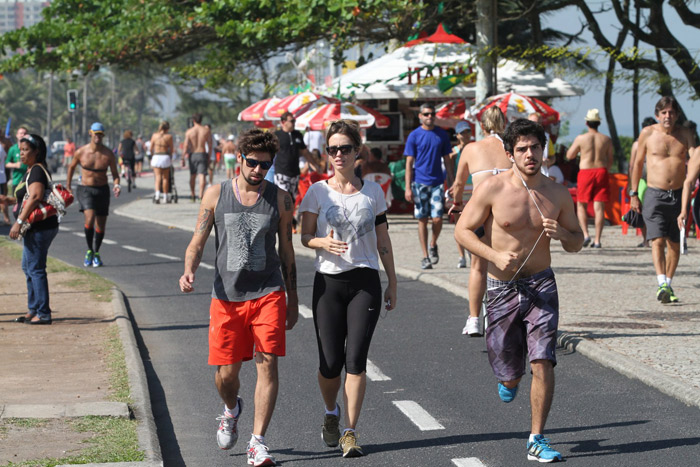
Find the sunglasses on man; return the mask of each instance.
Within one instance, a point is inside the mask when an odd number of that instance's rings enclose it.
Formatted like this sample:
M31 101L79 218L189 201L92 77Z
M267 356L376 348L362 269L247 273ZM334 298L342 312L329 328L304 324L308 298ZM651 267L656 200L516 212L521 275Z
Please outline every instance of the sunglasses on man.
M259 164L263 171L264 170L268 170L272 167L273 163L273 161L260 161L253 159L248 159L245 155L241 153L241 155L243 159L246 163L247 167L252 168L256 168Z
M422 115L426 117L431 116L435 116L436 114L436 112L434 111L432 112L423 112Z

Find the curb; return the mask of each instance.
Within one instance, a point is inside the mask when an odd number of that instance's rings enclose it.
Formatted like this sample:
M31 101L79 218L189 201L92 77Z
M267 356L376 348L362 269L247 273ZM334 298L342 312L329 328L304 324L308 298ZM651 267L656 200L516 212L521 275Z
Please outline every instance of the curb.
M631 358L608 349L603 345L565 331L558 331L557 344L571 351L575 351L604 366L612 369L631 379L636 379L653 388L680 401L689 406L695 406L700 408L700 392L678 380L659 371L642 364Z
M144 450L146 462L116 464L112 463L99 465L120 466L140 466L144 467L159 466L163 465L161 452L151 405L146 374L137 343L133 328L133 323L126 307L123 293L116 287L112 289L114 317L117 324L124 351L134 415L139 422L137 433L140 447Z

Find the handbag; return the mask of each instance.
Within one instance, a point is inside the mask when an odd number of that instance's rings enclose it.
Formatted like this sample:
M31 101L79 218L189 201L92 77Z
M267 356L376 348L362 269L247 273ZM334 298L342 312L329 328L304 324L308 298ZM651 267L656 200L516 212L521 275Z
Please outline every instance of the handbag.
M29 215L26 222L30 224L44 220L54 215L59 216L59 222L61 218L66 212L66 208L71 205L74 200L73 194L68 191L62 184L53 182L49 174L43 166L44 165L38 164L46 174L48 182L48 186L45 191L43 200L39 204ZM28 199L29 193L27 188L22 204L23 208Z

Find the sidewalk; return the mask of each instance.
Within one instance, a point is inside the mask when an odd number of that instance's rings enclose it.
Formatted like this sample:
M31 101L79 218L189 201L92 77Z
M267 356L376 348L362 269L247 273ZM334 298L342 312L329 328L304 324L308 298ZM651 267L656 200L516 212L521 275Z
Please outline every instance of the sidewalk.
M601 249L585 249L575 254L565 253L558 242L552 242L552 265L557 277L560 302L560 343L573 348L592 359L630 377L634 377L690 405L700 406L700 285L697 278L700 244L689 238L688 255L682 256L673 286L680 303L672 305L662 305L655 299L656 283L650 248L636 248L640 240L632 230L625 236L618 225L604 229ZM453 238L454 226L445 222L439 242L441 261L431 270L420 270L421 254L417 236L417 224L411 215L389 215L389 224L397 272L404 278L422 281L442 288L466 299L468 269L457 269L457 249ZM180 169L175 176L180 200L177 204L153 205L150 198L136 200L118 209L116 214L190 231L194 229L199 205L189 200L188 173ZM294 235L295 254L312 257L314 252L302 246L299 235ZM446 328L459 332L464 323L451 323ZM216 174L215 184L223 179L223 174ZM467 304L465 299L465 320Z

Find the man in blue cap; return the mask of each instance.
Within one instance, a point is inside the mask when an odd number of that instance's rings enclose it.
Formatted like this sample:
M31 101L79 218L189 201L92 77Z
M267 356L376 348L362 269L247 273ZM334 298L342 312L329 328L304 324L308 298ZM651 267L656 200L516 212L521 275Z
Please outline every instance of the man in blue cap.
M66 185L68 190L72 192L71 182L76 166L81 165L81 183L77 188L77 198L80 204L80 209L84 214L85 221L84 230L88 248L84 261L84 266L99 267L103 265L100 255L99 250L105 235L106 220L109 212L110 192L107 171L111 170L114 185L113 190L114 196L118 197L120 193L119 176L116 158L112 151L102 143L105 130L101 123L95 121L90 128L90 143L77 150L68 168Z

